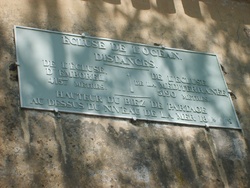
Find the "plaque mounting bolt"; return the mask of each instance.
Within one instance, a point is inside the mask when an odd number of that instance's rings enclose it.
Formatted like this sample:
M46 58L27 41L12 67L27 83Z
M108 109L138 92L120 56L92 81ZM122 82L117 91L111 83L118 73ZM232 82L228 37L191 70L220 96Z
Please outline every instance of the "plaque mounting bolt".
M209 129L210 128L208 124L206 122L205 127L207 129Z
M158 46L163 49L167 48L161 44L157 43L154 43L154 46Z
M89 34L85 32L84 32L80 35L84 38L86 37L89 36Z
M56 108L54 109L55 115L58 119L59 118L61 117L60 114L59 110Z
M228 93L233 97L236 99L237 99L236 95L230 90L228 88Z

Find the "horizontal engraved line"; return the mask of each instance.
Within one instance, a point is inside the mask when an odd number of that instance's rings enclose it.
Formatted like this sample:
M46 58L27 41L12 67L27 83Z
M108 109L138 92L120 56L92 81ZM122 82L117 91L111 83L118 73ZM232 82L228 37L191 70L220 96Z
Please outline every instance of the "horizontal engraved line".
M137 98L149 98L149 99L152 97L145 96L141 96L131 95L117 94L113 94L116 96L128 97Z
M112 53L114 54L122 56L135 57L136 57L136 56L128 54L124 54L116 53Z
M127 67L116 65L105 63L104 65L112 66L121 68L128 69L139 70L150 71L148 69L138 68Z

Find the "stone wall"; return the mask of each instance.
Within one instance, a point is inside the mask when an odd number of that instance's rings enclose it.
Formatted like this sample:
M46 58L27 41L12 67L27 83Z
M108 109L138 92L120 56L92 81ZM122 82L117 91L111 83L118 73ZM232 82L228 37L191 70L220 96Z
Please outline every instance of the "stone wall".
M20 0L16 1L0 0L0 7L0 179L0 187L74 187L222 187L250 187L250 93L250 0L107 0ZM15 25L79 34L86 32L93 36L150 44L157 43L168 47L215 53L218 57L226 72L225 77L228 87L234 92L233 102L242 127L242 131L233 130L209 129L142 121L133 122L128 120L62 113L60 117L52 112L20 109L19 88L17 77L16 61L13 29Z

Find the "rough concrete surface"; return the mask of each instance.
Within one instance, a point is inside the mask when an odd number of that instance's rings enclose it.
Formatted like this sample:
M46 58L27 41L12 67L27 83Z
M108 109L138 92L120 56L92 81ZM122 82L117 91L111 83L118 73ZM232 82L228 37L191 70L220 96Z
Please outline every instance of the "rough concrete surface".
M20 0L16 1L0 0L0 184L0 188L19 187L70 187L74 188L87 187L200 187L246 187L250 187L250 71L250 0L244 0L100 0ZM16 68L14 64L16 60L13 29L17 25L79 34L86 32L93 36L150 44L156 43L175 48L215 53L226 70L225 79L229 87L237 97L233 100L243 131L199 128L143 121L132 122L128 120L62 113L60 117L51 112L21 109L20 102Z

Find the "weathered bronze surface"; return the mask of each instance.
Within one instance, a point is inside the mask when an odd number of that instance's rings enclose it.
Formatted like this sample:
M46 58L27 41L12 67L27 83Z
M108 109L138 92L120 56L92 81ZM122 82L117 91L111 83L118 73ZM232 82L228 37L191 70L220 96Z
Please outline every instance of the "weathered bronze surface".
M35 109L78 113L125 118L137 119L214 127L241 129L216 56L212 54L160 47L101 38L42 30L16 26L15 33L20 90L21 107Z

